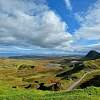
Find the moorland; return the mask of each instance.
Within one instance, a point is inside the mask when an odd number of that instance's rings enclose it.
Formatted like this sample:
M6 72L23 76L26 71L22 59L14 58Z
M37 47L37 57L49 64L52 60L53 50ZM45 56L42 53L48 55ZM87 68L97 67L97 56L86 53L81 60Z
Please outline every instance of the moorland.
M0 58L0 100L75 100L73 99L80 100L100 100L100 57L98 52L94 51L90 51L87 55L83 57L73 56L69 57L65 56L59 57L44 57L32 58L16 57L12 57Z

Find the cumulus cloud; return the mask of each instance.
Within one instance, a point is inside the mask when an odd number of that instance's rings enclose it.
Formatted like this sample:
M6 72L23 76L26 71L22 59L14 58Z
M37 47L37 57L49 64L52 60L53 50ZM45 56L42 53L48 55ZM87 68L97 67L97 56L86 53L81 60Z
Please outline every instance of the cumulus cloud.
M35 46L43 48L56 48L60 46L64 46L68 47L66 44L70 45L66 42L72 41L72 37L70 33L66 32L67 28L67 24L61 20L59 16L56 13L49 9L50 8L46 5L46 1L44 0L38 0L38 3L37 0L0 0L0 44L2 45L6 45L23 46L25 47L32 46L34 47Z
M81 40L86 40L87 42L91 40L98 41L100 41L100 28L99 30L100 24L100 0L97 2L96 2L94 6L90 7L88 11L86 13L84 18L76 14L76 18L80 20L78 21L81 21L81 27L75 32L75 36L73 36L67 31L68 27L67 23L61 20L60 16L59 16L52 10L47 6L46 1L46 0L36 0L0 0L0 51L11 51L11 49L15 49L15 51L19 50L20 51L28 51L37 50L41 49L42 53L44 49L47 49L47 51L54 50L60 50L66 52L66 51L73 52L78 52L83 51L83 52L91 49L95 49L100 50L100 43L98 42L95 44L87 45L89 44L81 45ZM72 10L72 6L71 5L70 0L65 0L67 8L67 9Z
M71 11L72 10L72 6L70 0L65 0L66 8L70 10Z

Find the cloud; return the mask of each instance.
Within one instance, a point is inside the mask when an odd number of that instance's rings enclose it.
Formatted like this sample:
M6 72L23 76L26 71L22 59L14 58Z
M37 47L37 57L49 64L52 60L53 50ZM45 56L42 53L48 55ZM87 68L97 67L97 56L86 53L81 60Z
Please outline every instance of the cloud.
M94 5L90 7L86 14L86 15L83 20L81 24L81 28L80 26L79 30L76 31L76 36L79 38L90 40L100 40L100 0L98 0Z
M72 10L72 6L70 0L65 0L66 8L71 11Z
M84 17L81 15L77 13L74 14L76 20L80 23L84 20Z
M76 14L76 18L81 22L80 25L81 27L77 30L75 31L75 35L71 35L67 30L68 30L68 26L67 23L61 20L60 16L59 16L52 10L48 7L45 0L35 0L0 0L0 51L10 51L12 50L16 52L17 51L28 51L32 52L32 50L38 51L41 50L41 52L45 51L52 52L56 50L56 51L69 52L83 52L87 51L91 49L95 49L100 50L100 44L99 42L95 43L87 44L85 43L87 42L91 40L96 41L100 41L100 28L99 30L100 24L100 0L97 2L96 2L94 6L90 7L88 11L86 12L85 17L82 17ZM65 0L67 8L67 9L72 10L72 8L71 4L69 0ZM87 41L84 43L86 44L81 44L82 41L80 40Z
M79 47L81 51L87 51L92 49L97 50L99 50L100 52L100 42L99 44L100 40L100 0L96 1L98 2L95 2L95 4L89 7L89 8L85 14L84 17L82 17L78 15L76 15L76 16L79 22L80 20L81 24L80 22L80 27L79 29L75 31L75 35L74 39L75 37L75 42L77 43L76 48L78 45L78 49ZM83 42L84 42L84 44L80 44ZM93 41L95 42L92 42Z
M0 0L0 45L17 46L22 47L20 46L29 47L36 46L42 48L46 48L55 49L60 46L64 46L69 47L66 45L70 45L67 43L71 43L68 41L72 41L72 36L70 33L66 32L67 28L68 28L66 23L62 21L58 15L56 13L49 9L49 8L44 1L45 0L39 0L39 2L38 2L35 0Z

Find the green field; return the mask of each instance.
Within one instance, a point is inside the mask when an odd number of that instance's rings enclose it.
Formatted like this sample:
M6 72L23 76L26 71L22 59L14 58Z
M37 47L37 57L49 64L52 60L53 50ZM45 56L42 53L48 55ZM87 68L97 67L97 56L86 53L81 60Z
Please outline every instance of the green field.
M0 87L0 100L76 100L74 99L79 100L100 100L100 88L92 87L88 88L81 90L83 89L75 90L70 92L62 91L56 92L44 91L30 90L20 89L16 89L6 88Z

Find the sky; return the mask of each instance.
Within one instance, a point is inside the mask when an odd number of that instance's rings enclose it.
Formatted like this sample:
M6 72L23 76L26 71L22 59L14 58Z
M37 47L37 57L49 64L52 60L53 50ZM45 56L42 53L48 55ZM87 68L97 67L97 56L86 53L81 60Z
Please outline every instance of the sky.
M100 0L0 0L0 53L1 55L10 54L82 54L86 53L91 50L95 50L100 51Z

